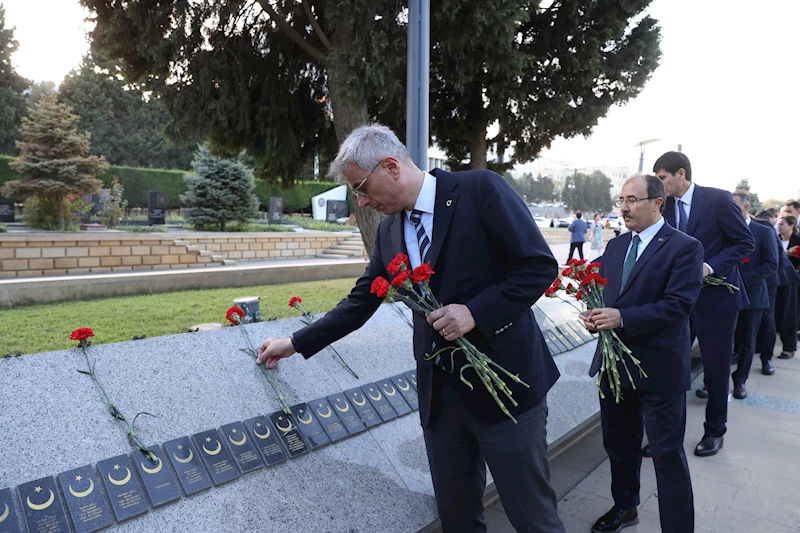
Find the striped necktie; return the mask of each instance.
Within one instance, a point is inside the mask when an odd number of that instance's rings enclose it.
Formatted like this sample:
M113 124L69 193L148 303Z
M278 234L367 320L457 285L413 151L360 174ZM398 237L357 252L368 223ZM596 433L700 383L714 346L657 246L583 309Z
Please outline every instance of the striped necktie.
M423 224L422 223L422 211L414 209L409 217L416 230L416 234L418 242L420 255L420 263L427 263L427 255L430 250L431 242L427 235Z

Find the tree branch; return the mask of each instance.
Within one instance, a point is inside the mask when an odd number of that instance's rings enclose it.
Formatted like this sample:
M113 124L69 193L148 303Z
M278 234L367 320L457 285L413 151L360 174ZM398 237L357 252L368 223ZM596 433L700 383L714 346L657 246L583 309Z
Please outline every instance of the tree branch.
M261 7L287 36L291 39L314 58L323 63L325 62L326 56L325 54L310 44L288 24L289 23L276 12L269 3L269 0L257 0Z
M313 29L317 34L324 47L329 50L332 48L331 43L325 35L317 21L312 14L310 6L308 0L302 0L302 4L306 14L309 19Z

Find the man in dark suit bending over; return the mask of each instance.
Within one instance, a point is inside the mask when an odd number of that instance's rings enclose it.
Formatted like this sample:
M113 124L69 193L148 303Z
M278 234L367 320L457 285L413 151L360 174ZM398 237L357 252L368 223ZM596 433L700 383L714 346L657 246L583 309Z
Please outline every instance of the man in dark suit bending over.
M499 174L484 170L451 173L437 169L429 173L417 168L393 132L381 125L356 128L342 144L329 174L345 181L360 203L389 215L379 226L369 264L349 295L322 318L285 339L266 339L259 348L258 362L274 368L279 360L298 352L307 358L363 325L378 308L382 300L369 292L374 278L388 277L387 266L400 251L408 255L412 268L428 262L435 272L429 285L443 308L426 316L414 313L414 355L416 359L421 421L438 508L445 533L486 532L482 503L488 463L505 510L513 526L520 532L561 533L565 531L556 511L555 494L549 484L549 470L546 455L546 393L560 376L530 309L558 275L557 263L521 198ZM427 356L463 335L498 364L531 386L508 384L518 405L508 408L519 424L515 424L499 408L470 368L463 375L475 385L473 391L459 379L463 356L455 355L455 368L449 368L450 356L434 362Z
M640 363L647 377L643 379L636 370L631 370L632 384L621 364L619 368L623 390L620 402L616 402L606 379L601 380L601 415L604 445L611 463L613 508L596 522L591 530L595 533L615 533L638 522L642 436L645 429L647 433L656 473L661 530L665 533L691 533L694 529L693 495L689 471L683 445L686 422L686 391L690 389L690 356L691 342L689 317L702 285L702 245L695 239L669 226L662 217L666 193L660 180L654 176L636 176L625 182L618 202L626 227L632 231L609 241L598 273L609 280L603 294L604 308L592 310L583 320L589 330L614 330ZM589 372L593 376L601 369L602 351L599 345Z

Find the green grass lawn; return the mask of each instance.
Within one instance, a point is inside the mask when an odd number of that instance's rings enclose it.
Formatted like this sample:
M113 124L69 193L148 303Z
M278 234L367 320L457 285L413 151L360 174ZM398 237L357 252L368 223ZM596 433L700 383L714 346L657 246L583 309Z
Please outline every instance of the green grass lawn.
M292 295L301 297L305 308L315 313L329 310L348 294L355 282L354 278L311 282L231 288L184 291L149 295L123 296L93 300L26 306L0 310L0 357L7 353L29 354L72 348L78 343L69 340L70 332L80 327L91 327L95 334L93 345L130 340L135 336L153 337L186 332L193 325L211 322L226 323L225 314L235 298L245 296L261 296L260 309L264 320L274 317L283 318L299 316L300 312L287 306Z

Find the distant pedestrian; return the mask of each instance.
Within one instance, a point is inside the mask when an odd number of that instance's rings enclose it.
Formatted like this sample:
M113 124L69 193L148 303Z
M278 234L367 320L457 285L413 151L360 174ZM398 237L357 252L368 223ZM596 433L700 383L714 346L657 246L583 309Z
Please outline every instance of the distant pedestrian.
M602 234L603 226L600 214L595 214L594 219L590 227L592 234L591 249L590 258L594 259L602 255L603 244L602 241Z
M573 258L574 251L577 249L580 259L584 259L583 246L585 239L585 234L587 230L587 224L582 218L581 212L576 212L576 219L568 226L568 230L571 232L570 243L570 249L568 259L568 261Z

